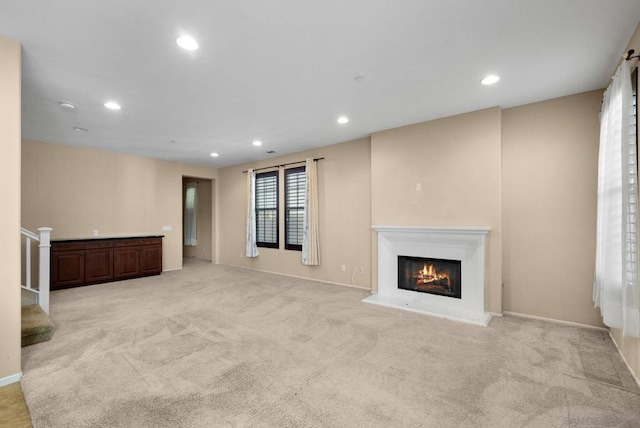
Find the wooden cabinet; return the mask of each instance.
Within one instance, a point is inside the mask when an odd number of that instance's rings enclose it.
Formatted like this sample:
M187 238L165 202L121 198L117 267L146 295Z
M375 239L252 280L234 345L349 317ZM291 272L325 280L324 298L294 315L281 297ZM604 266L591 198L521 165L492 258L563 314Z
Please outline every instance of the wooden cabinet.
M84 243L64 243L57 246L52 245L51 264L51 280L50 289L64 288L81 285L84 283L85 274L84 270L85 266L84 253Z
M140 252L140 273L143 275L148 275L159 274L162 270L162 242L161 238L148 238L144 239L141 239Z
M140 272L140 243L138 239L127 239L115 242L115 249L114 253L115 257L114 266L114 276L119 279L138 276Z
M51 290L133 278L143 276L160 274L162 270L162 236L157 237L125 238L106 238L86 240L56 241L51 241Z
M94 242L85 242L85 283L91 283L111 281L113 278L113 241L94 241Z

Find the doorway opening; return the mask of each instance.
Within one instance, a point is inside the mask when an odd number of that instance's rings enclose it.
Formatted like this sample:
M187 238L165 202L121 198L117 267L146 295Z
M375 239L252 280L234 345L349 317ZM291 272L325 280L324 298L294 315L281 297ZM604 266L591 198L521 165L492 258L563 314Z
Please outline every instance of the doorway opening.
M184 177L182 179L182 242L183 268L185 259L211 261L215 260L215 250L213 244L215 240L214 235L215 231L213 218L215 198L213 180L195 177Z

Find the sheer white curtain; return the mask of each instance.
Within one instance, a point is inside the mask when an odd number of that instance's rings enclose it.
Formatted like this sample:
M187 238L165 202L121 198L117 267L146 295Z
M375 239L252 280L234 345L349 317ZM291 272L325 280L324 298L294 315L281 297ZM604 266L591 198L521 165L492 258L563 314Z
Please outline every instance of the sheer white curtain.
M302 263L305 265L319 265L319 237L318 214L318 194L317 171L316 162L311 158L307 158L305 170L306 176L306 198L304 211L303 224L302 255Z
M257 257L259 254L256 242L256 225L255 202L255 179L256 175L254 169L250 169L247 171L246 194L246 205L247 209L246 216L246 246L245 253L246 257Z
M596 261L593 295L595 306L600 308L605 326L623 329L623 335L640 337L640 304L637 276L636 212L637 202L637 172L635 146L635 135L630 130L632 99L631 81L628 63L624 61L616 73L613 81L605 93L602 107L598 172Z
M197 241L196 227L197 221L197 185L194 181L186 184L186 188L184 210L184 246L197 246Z

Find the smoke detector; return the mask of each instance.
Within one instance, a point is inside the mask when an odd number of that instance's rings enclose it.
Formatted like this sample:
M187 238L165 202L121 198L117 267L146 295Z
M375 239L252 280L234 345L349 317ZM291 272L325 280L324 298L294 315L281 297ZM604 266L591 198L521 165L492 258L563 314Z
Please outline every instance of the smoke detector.
M75 105L71 103L67 102L59 102L59 106L65 110L72 111L76 109Z

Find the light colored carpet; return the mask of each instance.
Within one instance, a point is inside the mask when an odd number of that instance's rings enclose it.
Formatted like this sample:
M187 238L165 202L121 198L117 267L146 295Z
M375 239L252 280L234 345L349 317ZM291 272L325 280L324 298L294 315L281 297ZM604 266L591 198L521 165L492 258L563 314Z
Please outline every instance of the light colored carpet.
M35 427L549 427L640 427L640 391L605 332L511 317L497 318L486 328L361 303L367 291L192 261L184 270L128 281L57 291L51 295L51 317L56 326L52 340L23 349L23 389Z

